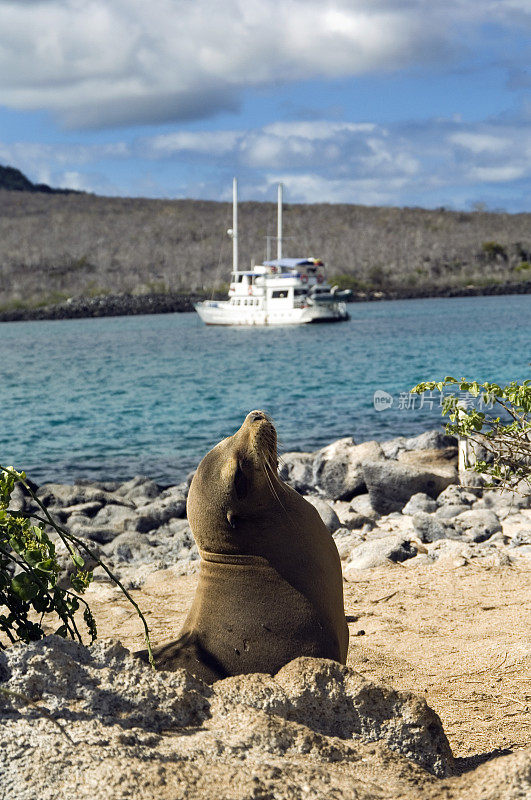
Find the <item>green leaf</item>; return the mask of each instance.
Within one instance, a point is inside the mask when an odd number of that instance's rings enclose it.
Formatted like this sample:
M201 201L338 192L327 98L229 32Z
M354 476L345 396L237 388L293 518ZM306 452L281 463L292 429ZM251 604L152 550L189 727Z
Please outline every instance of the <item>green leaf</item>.
M32 599L31 604L35 611L39 613L43 613L48 610L49 599L47 595L38 595Z
M39 592L39 586L31 575L27 573L21 573L15 576L11 581L11 588L23 601L28 602L32 600Z
M83 568L85 562L84 561L82 557L77 553L74 552L76 551L71 551L71 557L76 566L80 567L78 568Z

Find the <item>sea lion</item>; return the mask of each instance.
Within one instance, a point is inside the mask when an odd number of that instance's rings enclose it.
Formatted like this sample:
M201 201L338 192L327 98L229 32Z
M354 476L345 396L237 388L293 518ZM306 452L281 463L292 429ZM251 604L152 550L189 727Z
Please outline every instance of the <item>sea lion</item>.
M314 507L278 477L276 429L264 411L251 411L236 434L221 441L200 462L191 484L187 502L187 516L202 558L196 595L178 639L157 649L154 662L162 669L173 670L184 667L201 679L210 682L232 675L253 672L274 673L290 660L300 656L326 657L345 664L348 644L348 629L344 613L341 565L335 542ZM147 658L144 650L139 656Z

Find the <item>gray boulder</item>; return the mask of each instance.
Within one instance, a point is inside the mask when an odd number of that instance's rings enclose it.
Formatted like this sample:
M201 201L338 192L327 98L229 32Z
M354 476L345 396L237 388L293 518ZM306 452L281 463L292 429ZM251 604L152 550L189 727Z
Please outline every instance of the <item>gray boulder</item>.
M81 503L61 509L64 516L69 517L73 515L79 515L91 518L95 516L98 511L102 508L102 503L98 501L93 501L91 502Z
M80 504L92 502L98 502L102 504L111 504L128 505L133 508L133 504L123 498L105 490L89 485L80 485L58 484L51 483L42 485L37 491L36 495L45 507L50 507L65 508Z
M457 483L458 479L457 462L457 448L448 448L440 450L435 449L425 450L405 451L399 454L398 461L401 463L407 464L419 469L428 470L435 473L445 475L450 478L452 483Z
M127 531L118 535L114 539L105 549L106 554L113 563L132 563L136 564L147 563L155 561L158 557L157 548L145 535L134 531Z
M186 513L186 500L182 496L159 498L153 502L140 507L138 512L132 519L127 521L124 529L137 531L141 533L146 533L156 529L173 519L182 518Z
M457 437L445 433L439 430L435 429L424 432L416 437L409 438L405 440L405 450L443 450L449 447L456 448L458 443Z
M137 514L136 510L128 506L115 505L108 504L99 510L89 523L95 528L99 527L106 528L113 528L116 534L124 530L135 521Z
M419 511L413 515L412 521L414 529L422 542L433 542L440 539L451 538L455 538L456 533L451 523L445 521L437 518L433 515L425 512Z
M381 442L381 446L383 451L386 458L393 459L397 459L399 453L406 449L406 437L401 436L399 437L395 437L394 439Z
M422 433L415 437L408 438L403 436L397 437L382 443L382 448L387 458L397 459L402 452L407 451L432 450L438 450L457 446L457 441L456 437L450 436L436 429Z
M80 515L73 515L68 519L67 529L75 536L87 542L88 547L92 541L103 545L113 540L120 532L116 527L112 526L94 523L94 520Z
M160 490L155 482L145 476L136 476L122 485L117 489L116 494L132 503L137 507L142 506L150 502L160 495Z
M407 503L402 510L402 514L407 515L412 515L420 511L428 513L432 513L437 510L438 506L435 500L424 493L420 492L421 493L414 494Z
M414 494L423 493L428 495L434 499L454 480L451 476L417 468L388 460L384 461L367 462L362 469L373 508L380 513L387 514L396 511L401 511Z
M476 493L472 492L461 486L453 484L451 484L441 492L437 499L439 505L443 505L447 504L452 505L461 505L470 506L476 502L478 498Z
M344 561L348 559L354 547L356 547L362 540L361 535L353 532L347 528L340 528L334 532L333 537L341 560Z
M395 562L403 562L417 555L418 550L414 544L408 538L401 535L396 536L392 535L361 543L353 549L345 565L347 569L350 568L361 570L380 566L390 561Z
M381 445L375 441L371 441L356 445L353 439L349 437L337 441L320 450L315 456L313 463L313 483L325 496L335 500L349 500L356 494L365 491L365 483L363 473L363 464L367 461L374 461L385 458Z
M315 454L302 452L287 452L282 455L279 471L279 477L297 491L304 494L314 488L312 467Z
M349 510L364 516L375 522L382 516L373 508L369 494L362 494L355 497L351 500Z
M471 509L462 513L453 520L454 524L461 532L466 534L467 539L476 542L482 542L487 540L494 534L502 530L502 526L498 517L493 511L486 509Z
M380 686L370 682L352 670L333 661L322 659L298 658L288 664L277 673L274 679L283 689L289 701L289 718L325 735L346 739L359 737L371 741L384 740L391 749L402 753L434 774L441 776L452 773L454 766L453 757L439 718L420 697Z
M330 532L333 533L341 527L341 523L336 513L330 505L320 497L313 495L306 495L305 499L315 507L324 523Z
M435 513L435 516L440 519L449 519L453 518L466 511L469 510L469 506L465 505L455 504L449 504L447 505L443 505L438 508Z
M172 673L153 670L111 640L85 648L75 642L50 637L23 647L15 646L0 654L0 677L9 693L1 696L0 748L3 755L2 789L6 797L27 800L51 797L108 800L128 797L257 798L342 797L346 800L409 796L412 787L435 786L424 770L440 777L453 774L455 763L439 717L429 708L423 698L373 683L346 667L329 660L304 658L289 663L274 676L262 674L239 675L206 686L182 669ZM66 726L84 746L74 747L61 728ZM28 710L20 695L34 701Z

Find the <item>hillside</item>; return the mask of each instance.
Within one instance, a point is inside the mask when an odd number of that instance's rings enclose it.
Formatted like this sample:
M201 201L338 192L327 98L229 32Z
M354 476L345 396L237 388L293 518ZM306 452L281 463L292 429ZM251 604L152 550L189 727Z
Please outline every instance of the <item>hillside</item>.
M51 194L68 194L74 191L69 189L59 189L53 188L44 183L34 184L19 170L9 166L5 167L0 164L0 189L5 189L11 191L36 192Z
M231 243L225 232L231 225L231 206L227 203L191 200L158 200L96 197L88 194L39 191L13 191L0 189L0 308L40 305L79 295L90 296L110 293L183 292L220 287L229 278L231 259ZM442 290L527 282L531 276L531 214L516 214L341 205L319 204L286 204L284 213L285 255L315 255L326 261L330 274L359 292L384 291L402 295L422 293L440 294ZM275 233L276 208L273 203L244 202L240 206L240 265L265 258L265 235Z

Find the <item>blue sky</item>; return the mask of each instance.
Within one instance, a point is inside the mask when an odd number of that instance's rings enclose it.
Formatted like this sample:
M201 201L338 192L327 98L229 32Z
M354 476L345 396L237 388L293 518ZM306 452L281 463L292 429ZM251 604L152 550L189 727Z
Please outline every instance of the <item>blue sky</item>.
M233 175L238 175L243 199L274 199L276 181L283 180L288 202L339 202L471 209L479 203L493 209L530 212L531 140L531 0L447 0L445 4L424 0L169 0L0 0L0 163L18 167L33 180L110 195L228 199Z

